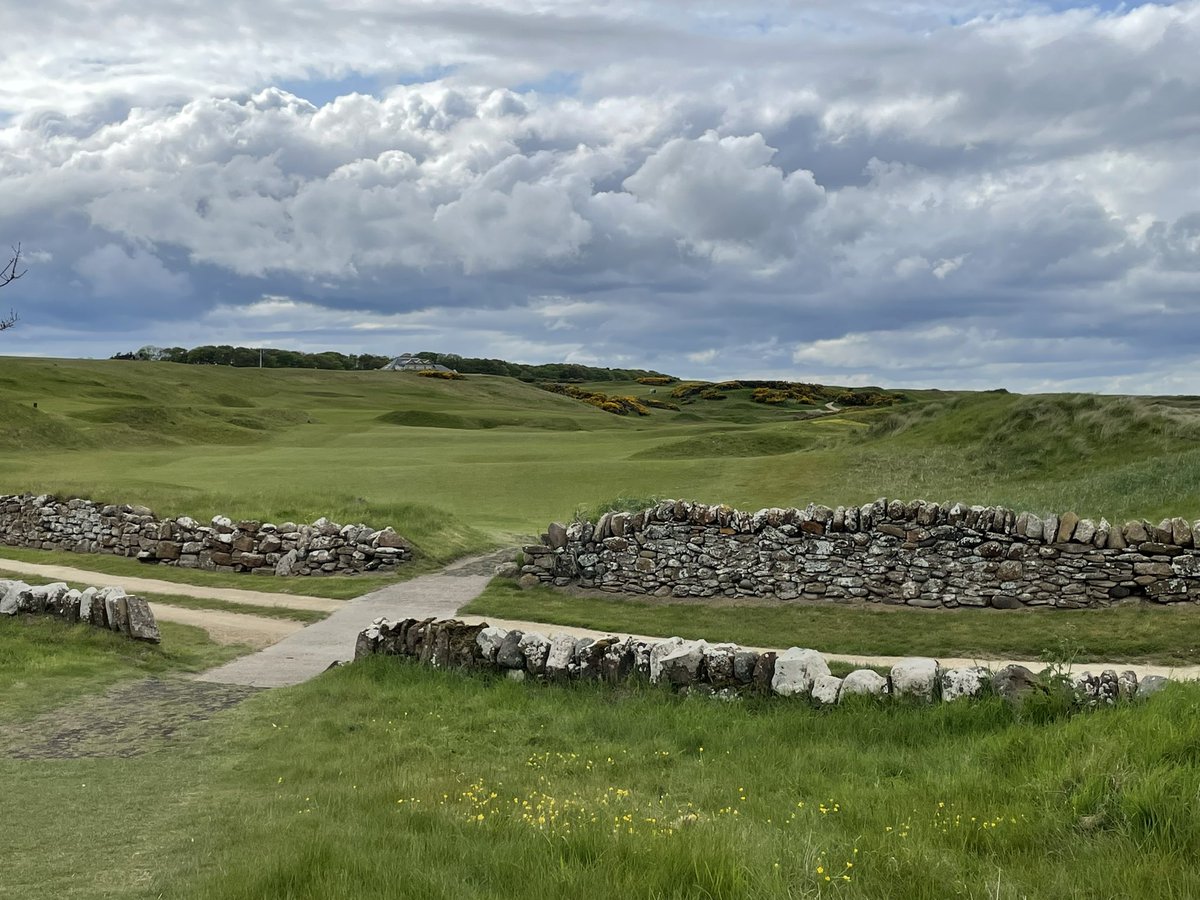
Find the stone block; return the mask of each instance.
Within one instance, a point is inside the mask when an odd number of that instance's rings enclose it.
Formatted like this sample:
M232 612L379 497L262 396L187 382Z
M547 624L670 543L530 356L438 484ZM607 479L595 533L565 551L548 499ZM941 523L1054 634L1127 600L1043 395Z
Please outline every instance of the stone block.
M828 666L823 657L818 651L806 648L792 647L778 654L775 660L774 671L771 683L771 691L782 696L809 696L819 676L831 674Z

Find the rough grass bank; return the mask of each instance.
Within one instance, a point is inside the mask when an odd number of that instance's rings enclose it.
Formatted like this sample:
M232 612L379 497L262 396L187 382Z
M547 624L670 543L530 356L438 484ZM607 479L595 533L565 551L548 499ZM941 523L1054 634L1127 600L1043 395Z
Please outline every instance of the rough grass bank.
M52 893L71 897L322 898L759 897L948 898L1188 898L1200 894L1200 820L1193 814L1200 781L1200 689L1176 684L1142 704L1066 717L1049 710L1025 717L997 701L923 707L858 705L821 713L801 703L751 700L730 705L639 686L617 693L602 685L543 686L436 671L377 657L331 672L301 687L259 694L195 727L191 742L129 759L0 760L3 820L22 822L7 835L5 894ZM62 822L67 815L92 837L59 853Z

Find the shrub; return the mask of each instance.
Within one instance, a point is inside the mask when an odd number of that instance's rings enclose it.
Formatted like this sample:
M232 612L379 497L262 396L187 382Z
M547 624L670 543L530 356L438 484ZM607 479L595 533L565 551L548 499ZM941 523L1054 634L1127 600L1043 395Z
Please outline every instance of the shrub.
M662 386L676 383L678 379L671 376L648 376L638 378L637 382L644 385L658 386Z
M671 390L671 395L673 399L687 400L694 397L703 391L711 387L710 383L706 382L688 382L679 384Z
M428 370L417 371L416 374L421 377L445 380L464 380L465 376L459 373L450 371Z

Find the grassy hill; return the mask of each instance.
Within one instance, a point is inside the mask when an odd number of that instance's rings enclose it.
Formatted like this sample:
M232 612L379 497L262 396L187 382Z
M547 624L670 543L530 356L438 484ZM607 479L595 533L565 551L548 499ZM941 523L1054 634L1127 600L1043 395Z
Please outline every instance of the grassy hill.
M822 396L779 404L754 403L751 387L725 385L714 400L697 393L647 415L620 416L508 377L476 375L448 382L394 372L242 369L154 362L0 359L0 492L43 491L143 503L163 512L310 520L318 516L396 525L436 559L537 532L549 521L620 497L680 496L744 506L864 502L880 495L997 503L1043 511L1068 509L1115 518L1193 513L1200 504L1200 399L907 391L892 405L826 411ZM669 400L676 385L601 382L580 386L610 395Z

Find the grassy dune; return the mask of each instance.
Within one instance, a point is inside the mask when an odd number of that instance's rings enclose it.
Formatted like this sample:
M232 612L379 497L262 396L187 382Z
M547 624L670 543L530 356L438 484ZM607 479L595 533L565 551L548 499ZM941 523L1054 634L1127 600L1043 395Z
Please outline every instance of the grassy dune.
M473 376L461 381L440 381L387 372L238 369L138 362L0 359L0 491L36 490L145 503L163 512L306 520L319 516L392 525L415 540L431 563L536 533L550 521L619 496L677 496L744 506L865 502L881 495L963 500L1120 518L1194 513L1200 506L1200 400L909 391L896 407L854 410L808 419L811 410L751 403L748 390L729 392L726 401L696 400L643 417L621 417L508 378ZM649 385L610 383L594 386L611 394L649 395Z

